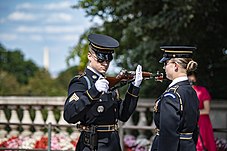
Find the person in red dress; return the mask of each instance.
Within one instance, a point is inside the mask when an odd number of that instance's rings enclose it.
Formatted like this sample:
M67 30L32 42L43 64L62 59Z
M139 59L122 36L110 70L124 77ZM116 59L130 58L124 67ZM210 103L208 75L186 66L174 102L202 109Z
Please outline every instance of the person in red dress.
M196 73L189 73L188 77L192 84L193 89L196 91L199 101L199 105L200 115L198 123L199 127L200 135L198 138L198 142L196 147L197 151L205 151L204 147L205 149L206 147L207 151L216 151L216 145L215 143L213 131L212 124L209 117L210 107L211 96L207 89L206 88L202 86L196 85L195 84L197 80L196 77Z

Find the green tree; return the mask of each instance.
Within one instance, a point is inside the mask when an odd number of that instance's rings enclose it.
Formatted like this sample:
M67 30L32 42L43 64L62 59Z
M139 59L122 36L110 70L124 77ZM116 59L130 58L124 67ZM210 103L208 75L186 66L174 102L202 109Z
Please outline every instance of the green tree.
M25 60L24 56L21 52L20 50L8 50L5 48L0 44L0 70L3 70L14 75L19 83L22 84L27 84L28 80L28 78L34 76L34 73L38 70L38 66L30 60Z
M16 77L13 75L7 72L0 69L0 96L19 95L17 94L21 92L19 92L20 90L20 85L17 81Z
M64 91L66 91L61 87L60 87L55 79L52 79L51 74L50 76L49 72L44 69L41 69L35 73L35 76L30 78L28 83L29 84L24 87L25 94L23 95L38 96L61 96L65 95Z
M79 74L77 71L78 71L76 66L72 66L74 67L71 67L66 70L61 72L56 79L56 81L59 85L60 88L61 86L64 90L66 96L67 92L67 91L70 80L71 79L75 76Z
M197 50L194 54L194 59L199 63L198 74L204 86L207 86L214 98L227 98L225 91L227 88L227 81L224 73L227 68L226 57L222 52L223 48L227 48L227 28L225 28L227 24L227 9L226 11L227 2L223 0L210 0L206 1L188 0L184 1L178 0L173 1L169 0L162 1L148 0L131 0L127 1L121 0L116 1L114 0L107 1L95 0L80 0L73 8L81 8L85 10L88 16L93 17L99 17L103 20L103 24L99 26L95 26L85 32L81 37L77 46L71 53L71 58L76 55L81 56L86 53L85 49L88 43L87 42L86 35L93 32L106 34L112 36L120 41L120 48L116 50L116 62L122 67L134 70L137 64L141 64L144 70L153 72L162 69L162 65L157 62L161 57L162 53L159 48L162 45L193 45L197 46ZM144 96L149 97L154 97L160 95L160 89L164 89L165 84L161 87L157 87L157 83L149 82L144 85L143 88ZM81 58L81 62L86 62L82 56ZM147 93L152 89L152 93Z

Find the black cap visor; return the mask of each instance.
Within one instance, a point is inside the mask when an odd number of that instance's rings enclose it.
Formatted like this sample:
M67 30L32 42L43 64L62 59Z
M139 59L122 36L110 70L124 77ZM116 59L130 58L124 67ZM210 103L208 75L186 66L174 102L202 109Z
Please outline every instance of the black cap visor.
M97 57L97 61L101 63L105 61L108 61L109 62L113 60L113 56L112 53L107 53L95 52L95 53Z
M172 58L163 57L159 62L159 63L163 63L166 62L166 61L171 59Z

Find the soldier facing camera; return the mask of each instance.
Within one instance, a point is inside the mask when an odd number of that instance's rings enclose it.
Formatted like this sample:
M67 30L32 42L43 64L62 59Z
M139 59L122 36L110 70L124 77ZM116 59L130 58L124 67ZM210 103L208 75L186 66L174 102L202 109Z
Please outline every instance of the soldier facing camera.
M109 82L105 78L105 74L109 67L109 65L113 58L114 49L118 47L119 45L118 41L111 37L106 35L98 34L92 34L88 36L89 44L89 51L87 55L89 62L83 74L75 77L71 80L68 89L68 96L65 102L64 109L64 119L69 123L79 123L77 127L81 132L76 148L76 151L88 151L92 150L105 151L121 151L119 136L118 131L118 120L126 122L135 110L137 104L140 87L143 78L142 75L142 67L139 65L137 66L136 71L135 80L130 84L123 100L119 97L119 95L116 90L111 91L109 88Z

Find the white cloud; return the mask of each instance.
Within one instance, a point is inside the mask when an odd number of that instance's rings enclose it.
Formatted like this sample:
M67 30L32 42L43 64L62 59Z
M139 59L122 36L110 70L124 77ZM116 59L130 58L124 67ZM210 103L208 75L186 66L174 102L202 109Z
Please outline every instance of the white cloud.
M23 3L18 5L17 4L16 9L22 9L22 10L26 9L30 10L28 9L33 9L37 8L37 5L34 5L30 3Z
M14 12L8 15L8 19L14 21L44 21L46 23L56 23L65 22L69 22L73 21L73 16L71 14L67 13L50 13L52 12L46 13L42 13L38 14L34 13L28 13L20 11L15 11L17 12ZM2 18L1 20L3 20Z
M77 34L61 34L60 36L48 35L43 36L41 35L31 34L33 35L23 36L25 40L25 36L28 40L29 39L33 41L43 41L43 40L47 41L51 40L49 41L61 42L65 41L70 42L77 42L79 38L79 35Z
M77 27L76 29L75 26L46 26L44 29L45 32L48 33L72 33L78 31Z
M53 3L46 3L42 5L40 4L27 3L23 3L16 6L16 9L25 10L25 9L28 10L40 9L41 11L42 9L49 10L60 10L69 9L72 4L71 2L67 1L63 1L56 3L57 2Z
M8 18L9 20L18 21L34 21L36 19L35 15L31 14L18 11L14 12L10 14L9 14Z
M36 41L42 41L44 39L43 36L39 35L31 35L30 38L31 40Z
M79 37L78 35L73 34L69 35L71 34L67 35L63 35L61 38L63 39L61 40L68 41L76 41L74 42L78 41Z
M16 31L20 33L39 33L43 32L43 29L41 27L37 27L23 26L18 26L20 27L16 28Z
M43 34L41 33L56 34L73 33L80 33L84 31L84 27L82 26L56 26L52 25L54 26L43 26L45 27L37 26L20 26L14 30L16 30L16 32L23 33L38 33Z
M60 10L69 9L71 5L72 4L68 1L63 1L65 2L54 3L50 3L43 6L44 9L51 10Z
M73 18L72 15L65 13L52 13L54 14L50 14L46 20L47 23L51 23L56 22L54 23L59 22L68 22L72 21Z
M13 34L0 34L0 40L3 41L9 41L16 40L17 39L17 35Z

